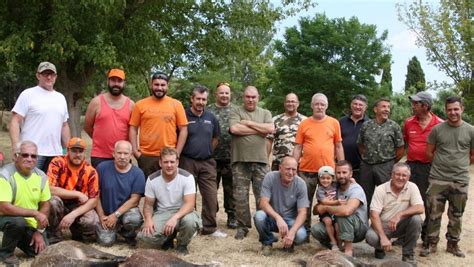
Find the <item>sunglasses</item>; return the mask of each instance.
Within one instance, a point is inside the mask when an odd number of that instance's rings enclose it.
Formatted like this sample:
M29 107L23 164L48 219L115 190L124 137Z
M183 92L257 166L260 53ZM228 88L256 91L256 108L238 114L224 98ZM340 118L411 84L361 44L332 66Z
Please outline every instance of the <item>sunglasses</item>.
M216 89L217 88L222 85L224 85L230 87L230 84L226 82L220 82L216 85Z
M168 81L169 79L169 78L166 74L162 73L154 73L152 77L152 80L159 79L165 80Z
M31 157L33 159L37 159L38 155L37 154L21 153L17 153L17 156L21 156L22 158L26 158Z

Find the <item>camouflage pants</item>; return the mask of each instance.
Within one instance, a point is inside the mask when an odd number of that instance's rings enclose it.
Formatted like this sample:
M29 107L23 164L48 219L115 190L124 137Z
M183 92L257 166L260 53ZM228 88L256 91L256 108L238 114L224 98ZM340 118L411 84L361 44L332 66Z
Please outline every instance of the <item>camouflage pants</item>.
M72 211L79 207L79 204L73 203L64 203L62 199L56 196L52 196L50 200L51 207L49 217L49 225L47 229L49 241L51 243L56 243L62 240L63 238L61 231L59 227L60 223L64 216L68 214ZM73 239L77 240L86 239L95 239L95 229L96 225L99 221L98 215L94 209L93 209L77 217L70 227L71 234Z
M428 188L426 198L427 198L429 213L429 218L427 228L428 243L437 243L439 239L442 215L445 209L446 200L448 202L448 209L447 213L449 221L448 223L446 235L447 240L457 242L459 241L462 228L462 217L466 204L468 196L468 185L469 184L451 181L442 181L429 178L429 182L430 184Z
M318 184L318 173L306 172L298 172L298 176L302 178L305 182L307 187L307 191L309 200L309 207L307 211L307 217L304 225L305 225L306 230L309 232L311 228L311 221L313 201L314 197Z
M252 182L252 186L256 207L257 210L260 197L261 188L264 177L269 170L268 165L264 163L250 162L237 162L232 164L233 183L236 213L236 218L238 223L238 227L247 230L251 227L251 216L249 204L249 192L250 182Z
M221 179L222 181L224 200L224 207L226 214L227 212L228 219L235 219L235 200L233 192L233 183L232 170L230 160L216 160L217 166L216 168L217 174L216 180L218 189Z
M117 232L126 239L133 239L137 236L137 232L143 224L143 218L140 212L138 207L130 209L126 212L118 219L114 229L104 229L99 222L96 226L96 232L98 244L99 243L106 246L110 246L114 244L117 238Z

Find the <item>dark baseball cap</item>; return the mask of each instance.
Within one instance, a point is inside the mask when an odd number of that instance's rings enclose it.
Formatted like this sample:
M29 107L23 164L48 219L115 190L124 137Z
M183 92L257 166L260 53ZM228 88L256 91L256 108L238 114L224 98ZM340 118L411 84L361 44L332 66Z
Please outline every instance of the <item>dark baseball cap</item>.
M410 96L409 95L409 99L412 101L423 102L428 104L431 106L433 103L432 96L428 92L422 91L420 93L419 91L416 95Z

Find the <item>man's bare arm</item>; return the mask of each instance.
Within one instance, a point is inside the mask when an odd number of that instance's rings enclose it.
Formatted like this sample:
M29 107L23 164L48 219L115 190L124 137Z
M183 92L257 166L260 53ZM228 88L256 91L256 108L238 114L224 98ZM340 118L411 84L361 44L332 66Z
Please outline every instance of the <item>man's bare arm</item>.
M179 130L177 143L176 148L178 155L180 155L184 146L185 145L188 134L188 130L187 125L183 125L185 126L178 126L178 130Z
M85 114L84 127L84 131L91 137L92 137L96 114L98 113L98 109L100 108L100 104L99 97L94 97L91 101L88 106Z

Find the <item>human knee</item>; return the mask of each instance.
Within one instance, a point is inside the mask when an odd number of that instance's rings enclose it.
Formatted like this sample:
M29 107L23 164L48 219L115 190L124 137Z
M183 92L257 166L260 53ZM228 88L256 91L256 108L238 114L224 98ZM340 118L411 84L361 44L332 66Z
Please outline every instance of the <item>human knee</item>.
M379 245L379 237L377 233L371 228L369 228L369 229L366 233L365 237L366 241L370 246L374 247L378 247Z
M295 235L294 242L295 245L299 245L305 242L306 242L308 235L306 229L304 227L300 227L296 233Z
M317 223L311 227L311 233L314 238L318 240L322 240L327 238L327 233L323 224L321 223Z
M255 213L254 218L255 224L260 223L262 223L266 221L267 215L263 210L259 210Z
M24 217L10 217L8 218L8 222L5 226L4 232L14 233L18 233L26 231L27 225L26 221Z

